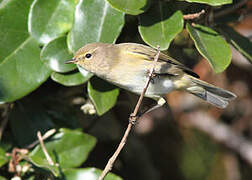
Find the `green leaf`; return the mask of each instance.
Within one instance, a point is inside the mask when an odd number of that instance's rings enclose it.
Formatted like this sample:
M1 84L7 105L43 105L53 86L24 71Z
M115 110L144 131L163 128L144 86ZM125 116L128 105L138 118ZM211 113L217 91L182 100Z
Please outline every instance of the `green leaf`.
M71 29L73 21L74 12L76 1L77 0L34 0L30 10L29 17L28 26L30 34L39 42L43 44L47 44L47 43L65 33Z
M103 114L113 107L115 105L117 98L117 97L119 94L119 89L117 88L113 85L109 84L103 80L98 78L94 76L89 82L88 85L88 90L89 96L96 108L98 115L102 115Z
M71 169L63 170L63 173L66 180L85 180L83 179L92 180L97 180L102 172L101 170L94 168L81 168L77 169ZM106 180L121 180L123 179L111 173L110 173L103 179Z
M5 156L6 152L0 147L0 167L1 167L8 162L8 159L6 155Z
M2 38L0 40L0 84L0 103L9 102L14 101L26 95L35 89L41 84L49 77L50 73L47 67L43 65L41 61L39 56L40 52L39 46L33 38L29 37L27 26L28 15L30 7L32 0L14 0L10 1L5 1L1 3L0 8L0 34Z
M227 4L231 4L232 2L232 0L186 0L184 1L190 2L194 2L199 3L208 4L212 6L218 6Z
M61 169L62 168L70 168L80 166L87 158L90 152L94 147L96 143L96 139L94 137L84 133L78 130L72 130L63 128L59 130L59 133L55 134L50 140L50 141L45 143L45 146L48 152L54 163L58 163ZM58 171L55 166L50 166L47 161L43 152L40 145L38 145L29 155L30 158L32 162L33 163L37 166L46 168L52 171L56 175L58 175Z
M169 48L170 43L175 37L176 35L182 31L184 23L182 11L176 11L176 7L173 7L173 3L168 3L159 1L153 5L146 13L142 14L139 16L140 24L138 28L141 36L144 41L151 46L155 48L159 45L161 50L165 50Z
M5 60L0 64L0 103L11 102L16 100L26 95L40 86L43 82L47 80L51 72L40 60L40 50L39 45L33 38L29 37L7 57L3 59Z
M252 42L246 37L245 37L237 32L231 27L229 26L223 25L221 26L220 27L221 33L225 36L227 40L231 42L231 43L238 51L252 63Z
M137 15L142 13L147 10L150 5L150 0L119 0L107 0L113 8L117 9L118 10L127 13L125 14Z
M66 61L72 58L73 55L68 52L68 50L66 40L66 36L62 36L64 37L60 37L50 42L44 46L41 52L41 60L50 68L54 71L59 72L68 72L72 70L76 69L76 65L72 64L65 64Z
M93 75L91 74L87 75L89 76L84 77L81 73L77 71L72 71L74 72L65 73L61 73L53 72L51 75L52 80L54 80L54 81L59 83L65 86L74 86L82 84L89 80L89 78Z
M0 180L7 180L5 177L1 176L0 175Z
M230 48L226 41L216 32L208 27L207 27L200 25L195 24L197 25L192 26L188 23L187 22L186 28L194 42L198 51L199 51L201 55L207 59L212 66L215 72L218 73L223 71L227 68L231 61L232 55L231 49Z
M116 40L119 35L124 24L124 13L119 12L114 9L104 0L80 0L76 7L74 20L74 24L69 36L68 37L68 46L71 51L75 52L81 47L86 44L96 42L112 43Z
M23 147L32 143L37 140L37 131L41 131L42 134L46 132L48 130L54 128L54 125L50 118L43 107L39 105L41 103L34 101L36 102L25 100L27 101L18 101L15 105L10 115L10 121L11 129L15 139L19 146Z
M28 37L29 36L27 28L27 23L28 15L30 7L32 0L13 0L11 1L3 1L0 5L0 37L0 63L4 61L6 57L12 54L17 48L21 46Z

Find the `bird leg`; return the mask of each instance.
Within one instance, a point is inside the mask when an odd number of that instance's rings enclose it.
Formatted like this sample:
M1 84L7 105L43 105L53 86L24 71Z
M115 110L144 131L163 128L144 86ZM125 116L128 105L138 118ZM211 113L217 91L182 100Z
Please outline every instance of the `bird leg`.
M156 104L150 108L140 113L139 113L138 117L139 117L150 112L159 108L163 106L164 104L165 106L166 100L164 98L160 97L157 101L157 104Z

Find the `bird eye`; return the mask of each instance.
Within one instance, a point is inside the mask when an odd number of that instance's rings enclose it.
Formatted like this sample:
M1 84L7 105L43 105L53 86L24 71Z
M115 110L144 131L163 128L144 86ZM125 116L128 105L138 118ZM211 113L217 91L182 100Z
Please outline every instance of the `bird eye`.
M90 57L91 59L92 54L88 53L85 55L85 58L89 59Z

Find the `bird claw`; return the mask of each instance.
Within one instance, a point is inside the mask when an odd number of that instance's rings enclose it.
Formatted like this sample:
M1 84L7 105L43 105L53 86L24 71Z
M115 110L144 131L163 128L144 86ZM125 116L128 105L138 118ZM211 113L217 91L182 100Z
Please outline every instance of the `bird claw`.
M146 73L148 78L149 77L150 77L150 81L153 85L155 81L154 80L155 77L159 78L159 74L158 74L154 72L151 74L149 69L148 71L147 69L147 73Z
M138 116L131 114L129 118L129 122L134 125L135 125L138 118Z

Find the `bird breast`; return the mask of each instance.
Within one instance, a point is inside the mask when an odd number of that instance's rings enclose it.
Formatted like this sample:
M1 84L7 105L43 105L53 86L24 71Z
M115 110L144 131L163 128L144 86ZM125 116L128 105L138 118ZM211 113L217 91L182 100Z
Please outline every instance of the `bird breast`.
M141 94L146 83L148 79L149 73L150 68L152 67L152 63L144 64L146 63L127 63L127 65L120 63L116 65L118 66L114 66L109 73L105 74L102 78L103 78L122 88L133 92L139 94ZM146 95L151 97L154 96L160 96L164 95L168 93L174 89L174 84L172 80L169 76L154 76L151 81L147 90ZM158 65L156 71L159 71L160 67Z

